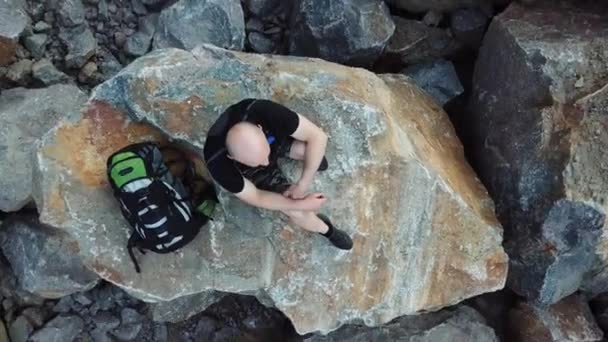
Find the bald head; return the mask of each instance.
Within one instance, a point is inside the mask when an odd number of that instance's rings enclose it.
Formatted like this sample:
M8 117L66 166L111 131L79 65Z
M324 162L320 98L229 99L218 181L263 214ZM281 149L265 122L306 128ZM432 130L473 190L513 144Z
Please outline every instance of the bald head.
M267 141L264 133L260 127L248 122L239 122L228 131L226 138L226 146L228 150L229 157L241 163L251 167L263 166L267 166L269 163L270 147Z

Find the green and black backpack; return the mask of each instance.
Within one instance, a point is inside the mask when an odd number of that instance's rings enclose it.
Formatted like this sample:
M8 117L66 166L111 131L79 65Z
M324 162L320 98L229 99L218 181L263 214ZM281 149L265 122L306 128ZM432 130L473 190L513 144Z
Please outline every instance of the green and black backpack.
M212 185L206 186L201 192L200 182L206 183L204 179L197 175L193 163L182 154L178 153L179 158L169 161L165 161L160 147L151 141L128 146L112 154L107 161L107 174L116 198L119 202L122 213L133 229L127 244L128 251L138 273L140 269L133 252L134 247L138 248L143 255L147 249L159 253L167 253L175 251L184 246L194 239L202 226L208 222L218 200ZM182 163L186 165L182 177L178 177L171 172L170 167L171 163Z

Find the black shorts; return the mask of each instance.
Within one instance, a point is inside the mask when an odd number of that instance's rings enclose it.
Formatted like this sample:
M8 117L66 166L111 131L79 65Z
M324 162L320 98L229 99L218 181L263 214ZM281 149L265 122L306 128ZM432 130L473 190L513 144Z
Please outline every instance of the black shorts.
M277 141L271 144L271 151L269 159L269 165L262 167L248 167L243 165L239 165L239 168L243 176L249 180L259 189L280 193L282 193L290 187L292 183L282 172L278 166L278 159L282 157L289 157L291 147L294 140L293 138L288 138L281 141Z

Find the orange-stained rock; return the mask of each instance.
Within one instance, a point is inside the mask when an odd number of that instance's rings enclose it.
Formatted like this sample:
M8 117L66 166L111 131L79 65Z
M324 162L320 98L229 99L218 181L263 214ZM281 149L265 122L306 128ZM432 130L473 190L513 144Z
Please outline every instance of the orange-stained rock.
M263 303L272 304L288 316L300 334L317 330L326 333L356 319L374 327L401 315L442 308L475 295L503 288L508 260L501 246L502 230L494 215L492 202L464 158L462 148L444 111L402 75L375 75L365 70L347 67L315 59L258 55L233 52L206 45L189 52L175 49L159 50L141 58L95 90L80 119L62 123L45 138L36 158L40 171L37 199L42 221L65 230L78 239L83 260L102 277L126 289L130 294L147 301L164 301L213 289L225 292L244 292L255 294ZM206 130L226 107L246 97L268 98L281 103L308 117L328 132L330 140L327 152L330 168L317 176L312 188L325 192L330 199L322 211L330 215L335 224L353 237L354 249L350 252L337 250L319 235L307 233L287 223L279 214L247 207L224 192L219 195L224 209L193 241L179 252L165 255L149 253L139 258L143 273L135 273L125 248L129 230L107 185L104 162L111 152L129 143L161 137L160 130L172 138L187 142L199 152L204 144ZM285 162L282 167L292 179L297 175L297 162ZM63 199L63 205L51 205L51 199ZM150 122L155 130L137 121Z

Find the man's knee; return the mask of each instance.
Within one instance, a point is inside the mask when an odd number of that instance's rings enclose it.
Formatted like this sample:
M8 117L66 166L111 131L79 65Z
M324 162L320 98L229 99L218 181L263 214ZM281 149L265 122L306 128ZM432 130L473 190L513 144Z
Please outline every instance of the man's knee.
M294 140L291 145L289 153L289 157L292 159L297 160L303 160L305 156L306 144L305 142L297 140Z

